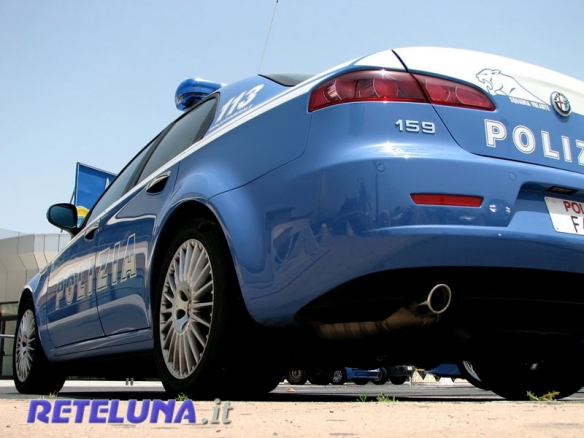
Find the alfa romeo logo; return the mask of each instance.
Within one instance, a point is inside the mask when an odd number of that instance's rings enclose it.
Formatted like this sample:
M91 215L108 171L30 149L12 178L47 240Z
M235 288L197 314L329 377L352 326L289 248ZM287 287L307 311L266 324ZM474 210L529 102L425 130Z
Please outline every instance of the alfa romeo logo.
M568 116L571 111L571 105L569 101L566 96L559 92L553 92L551 96L551 103L554 108L560 115L564 116Z

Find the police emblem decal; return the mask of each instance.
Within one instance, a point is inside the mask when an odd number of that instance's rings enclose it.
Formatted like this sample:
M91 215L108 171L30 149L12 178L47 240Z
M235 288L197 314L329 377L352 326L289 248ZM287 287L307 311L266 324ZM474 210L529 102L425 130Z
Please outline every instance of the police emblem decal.
M551 96L551 101L552 105L558 114L564 116L568 116L571 112L571 105L569 101L566 96L559 92L553 92Z

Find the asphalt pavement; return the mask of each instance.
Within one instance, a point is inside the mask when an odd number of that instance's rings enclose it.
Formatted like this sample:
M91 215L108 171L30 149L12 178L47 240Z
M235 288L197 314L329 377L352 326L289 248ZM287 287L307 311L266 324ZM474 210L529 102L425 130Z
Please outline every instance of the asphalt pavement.
M503 399L492 392L479 389L463 380L453 382L449 379L441 379L441 382L407 382L402 385L393 385L389 383L382 385L375 385L371 383L364 385L357 385L351 382L340 385L313 385L309 383L302 385L290 385L284 382L268 395L254 399L258 401L291 402L351 402L364 399L375 400L379 397L386 397L404 401L413 401L438 402L442 401L457 402L477 402L502 401ZM63 398L108 399L128 400L133 399L168 399L161 383L157 381L108 381L68 380L58 395ZM0 380L0 399L32 399L38 396L19 394L11 380ZM584 403L584 389L577 393L563 400L573 402Z

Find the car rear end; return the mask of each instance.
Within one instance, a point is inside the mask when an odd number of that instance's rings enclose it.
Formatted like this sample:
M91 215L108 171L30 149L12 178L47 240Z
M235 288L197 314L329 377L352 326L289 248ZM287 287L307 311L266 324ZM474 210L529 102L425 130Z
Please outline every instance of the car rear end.
M565 363L584 365L583 339L584 283L584 123L584 83L549 70L491 55L451 49L421 48L381 52L346 64L300 83L273 102L286 117L275 118L271 128L297 135L292 160L212 200L218 211L234 205L243 228L227 223L244 301L253 319L267 327L291 328L284 354L304 367L322 368L344 364L366 369L410 363L420 366L470 361L481 380L494 392L508 399L524 399L527 390L540 394L558 390L563 398L582 388L584 378L571 379L563 373ZM270 138L274 145L284 145L290 134ZM248 143L264 148L263 135Z
M578 289L584 278L584 83L555 72L507 58L454 49L418 48L390 51L366 57L313 89L308 106L312 116L308 146L302 159L320 174L318 220L312 227L319 247L332 249L319 259L319 288L337 284L307 304L296 314L299 321L332 324L332 337L352 336L336 324L382 320L406 301L426 293L435 285L447 284L452 292L452 303L442 319L473 333L511 332L552 333L582 336L584 325L578 315L584 310L584 297Z

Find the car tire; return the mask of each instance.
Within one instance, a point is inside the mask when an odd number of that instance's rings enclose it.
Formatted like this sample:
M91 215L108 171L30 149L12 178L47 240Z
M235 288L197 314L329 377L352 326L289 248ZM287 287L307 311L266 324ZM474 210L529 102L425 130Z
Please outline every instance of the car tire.
M380 374L378 378L370 380L376 385L383 385L387 383L388 379L388 374L387 370L383 367L381 367L380 370Z
M297 369L299 370L287 370L285 374L286 379L290 385L304 385L307 381L308 379L306 371L301 369Z
M579 391L584 385L584 376L579 373L571 373L570 369L580 370L584 364L584 357L581 347L578 345L574 347L565 346L563 351L558 350L554 353L541 356L539 360L523 360L519 358L507 358L502 362L493 358L483 358L472 361L473 368L480 379L492 392L508 400L519 401L532 400L532 395L538 398L555 393L560 393L552 395L554 399L561 399L569 396Z
M389 376L389 381L394 385L401 385L407 381L407 376Z
M176 230L166 249L162 262L153 303L155 358L164 388L170 396L185 394L191 397L210 398L246 392L268 393L279 384L280 373L248 373L246 366L240 366L243 358L252 355L251 351L243 351L249 326L249 319L242 301L240 289L227 245L217 226L210 222L197 219L191 219ZM242 381L241 372L246 372L248 382Z
M356 378L358 379L354 379L353 382L358 385L365 385L371 380L362 378Z
M246 373L250 380L241 381L241 375L234 374L230 374L228 380L229 384L221 389L219 393L223 398L228 397L236 397L243 400L254 400L274 390L280 383L281 371L268 370L254 371L257 367L253 367ZM261 368L258 364L257 368Z
M66 379L64 373L59 370L57 365L50 363L47 358L40 342L34 307L32 298L26 297L19 310L19 315L17 325L17 330L14 341L13 356L13 377L15 386L19 393L44 395L57 394L62 388Z
M331 379L331 383L334 385L343 385L347 380L347 374L344 368L340 368L333 371Z
M331 371L319 369L313 369L308 372L308 380L311 384L318 385L327 385L331 383L333 372Z
M489 390L488 386L483 382L481 381L472 364L468 361L463 361L459 363L458 362L457 366L460 372L461 376L471 384L476 387L485 390Z

